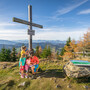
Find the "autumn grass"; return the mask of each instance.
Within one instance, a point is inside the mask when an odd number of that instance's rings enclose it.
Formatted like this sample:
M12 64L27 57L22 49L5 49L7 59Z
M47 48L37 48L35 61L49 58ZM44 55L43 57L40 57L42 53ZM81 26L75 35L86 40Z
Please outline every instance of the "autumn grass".
M65 64L62 60L58 61L52 61L46 60L42 61L41 59L39 66L42 70L42 71L37 73L37 77L41 76L39 77L41 78L33 79L30 78L26 79L27 78L21 79L19 73L19 68L18 66L10 68L2 69L0 69L0 90L78 90L82 89L80 90L85 90L83 86L87 85L90 86L90 82L80 82L78 83L76 79L73 79L66 77L65 73L63 71L63 65ZM28 83L26 85L22 87L18 87L19 84L23 82L24 82ZM71 86L71 88L66 87L70 84ZM58 87L58 88L55 86L59 85L62 87Z

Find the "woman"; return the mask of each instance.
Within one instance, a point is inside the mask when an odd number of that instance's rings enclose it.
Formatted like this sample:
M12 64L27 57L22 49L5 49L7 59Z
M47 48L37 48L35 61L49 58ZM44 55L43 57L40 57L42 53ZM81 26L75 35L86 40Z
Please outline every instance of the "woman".
M36 74L37 70L38 66L39 67L38 63L39 65L39 61L37 57L36 56L35 57L33 53L34 52L30 53L30 57L31 63L33 66L31 67L32 73L32 74Z

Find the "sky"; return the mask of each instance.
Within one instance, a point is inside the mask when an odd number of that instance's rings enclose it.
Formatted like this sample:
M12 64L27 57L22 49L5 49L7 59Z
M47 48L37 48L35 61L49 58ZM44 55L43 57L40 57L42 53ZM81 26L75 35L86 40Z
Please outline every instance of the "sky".
M28 39L28 33L27 35L28 26L23 24L17 23L12 21L12 18L15 17L28 21L28 5L32 5L32 22L42 25L43 25L43 29L38 28L34 27L33 26L33 30L35 30L35 35L33 36L33 40L67 40L68 37L71 37L71 39L78 40L83 37L83 36L87 31L89 27L90 29L90 0L0 0L0 39L9 40L23 40Z

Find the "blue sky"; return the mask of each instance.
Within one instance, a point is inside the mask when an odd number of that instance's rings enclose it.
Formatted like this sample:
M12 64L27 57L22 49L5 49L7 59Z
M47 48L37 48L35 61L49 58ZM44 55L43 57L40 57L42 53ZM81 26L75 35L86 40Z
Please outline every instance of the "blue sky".
M33 39L36 40L68 40L66 39L70 36L72 39L79 40L82 36L83 38L83 34L87 32L88 28L90 28L90 0L0 0L0 39L11 40L21 40L28 39L27 31L28 27L29 26L21 24L13 22L12 23L12 18L15 17L25 20L28 20L28 5L32 5L33 22L36 23L43 25L44 28L42 29L37 28L33 27L33 28L35 31L35 36L33 36Z

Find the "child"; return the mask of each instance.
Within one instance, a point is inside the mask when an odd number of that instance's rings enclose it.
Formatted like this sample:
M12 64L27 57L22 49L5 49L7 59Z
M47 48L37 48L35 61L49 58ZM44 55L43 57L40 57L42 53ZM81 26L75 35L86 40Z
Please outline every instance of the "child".
M29 68L33 66L31 62L30 57L28 56L26 61L25 68L26 74L25 76L27 79L28 75Z
M31 67L32 73L32 74L36 74L37 70L38 66L39 67L38 63L39 65L39 61L37 57L33 55L33 53L30 54L31 62L34 66Z
M20 70L21 74L21 78L24 78L24 71L26 59L25 54L22 54L22 55L19 61Z
M22 46L21 49L21 57L23 53L24 54L26 55L25 49L26 51L26 46Z

